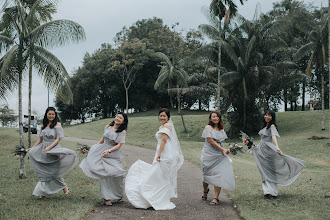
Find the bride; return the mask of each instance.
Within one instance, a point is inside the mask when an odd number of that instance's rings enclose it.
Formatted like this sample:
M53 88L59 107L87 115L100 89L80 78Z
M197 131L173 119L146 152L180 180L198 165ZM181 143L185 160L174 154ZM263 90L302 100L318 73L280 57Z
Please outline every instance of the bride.
M132 165L127 174L125 184L125 189L127 198L132 205L137 208L147 209L147 208L152 207L156 210L167 210L175 208L175 204L170 201L171 198L177 198L177 173L184 161L182 153L172 120L170 120L170 113L168 109L164 108L159 111L159 119L162 124L155 136L158 142L155 156L151 165L143 161L139 160Z

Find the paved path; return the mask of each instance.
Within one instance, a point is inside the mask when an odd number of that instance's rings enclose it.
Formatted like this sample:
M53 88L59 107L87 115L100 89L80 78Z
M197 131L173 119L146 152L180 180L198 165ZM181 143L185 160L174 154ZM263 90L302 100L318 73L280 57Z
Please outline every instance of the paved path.
M197 220L206 219L218 219L229 220L242 219L238 214L236 209L235 209L232 201L224 189L221 193L220 198L220 205L214 206L209 205L210 200L213 198L213 186L210 190L208 200L205 202L201 200L203 190L202 187L202 175L201 168L198 166L189 162L185 161L178 174L178 198L170 200L177 206L174 210L156 211L152 209L143 210L134 208L125 197L123 203L114 203L112 207L102 206L95 207L95 212L88 215L85 219L92 220L115 219L121 220L138 219L148 220L161 219L174 219L179 220L184 219ZM138 159L151 163L153 159L155 151L125 144L121 149L127 167L129 167ZM98 141L87 140L75 138L70 138L66 137L65 140L88 144L90 145L95 143Z

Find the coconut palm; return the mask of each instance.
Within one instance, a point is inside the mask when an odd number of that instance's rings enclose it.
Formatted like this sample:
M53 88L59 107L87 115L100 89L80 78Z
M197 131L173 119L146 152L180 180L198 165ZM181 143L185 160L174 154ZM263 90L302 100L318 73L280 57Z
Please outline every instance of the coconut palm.
M155 55L157 57L162 61L162 66L157 79L154 85L154 89L157 90L164 84L166 83L168 88L168 92L170 96L170 101L172 106L172 99L171 95L173 91L176 91L177 95L177 102L178 113L180 113L180 105L181 107L180 98L180 93L182 92L182 88L186 88L187 87L188 77L189 77L187 73L184 69L184 65L186 64L186 60L182 59L180 60L176 63L174 59L172 63L171 61L168 56L167 57L164 53L158 52L156 52Z
M19 116L20 138L20 146L24 148L23 140L22 117L22 77L24 72L29 72L29 99L31 100L32 78L32 68L36 69L40 77L42 77L47 87L54 91L58 91L66 101L72 99L72 95L65 81L69 76L64 66L57 57L47 50L58 46L62 46L72 42L77 42L85 38L85 34L83 28L77 23L67 20L59 20L44 22L51 19L51 14L55 12L55 5L57 1L41 0L30 1L18 0L13 1L5 0L3 8L1 12L2 18L2 29L0 30L3 34L0 40L6 39L3 42L7 45L11 43L11 47L0 60L1 78L19 78L16 82L12 81L18 86L19 100ZM21 161L20 177L25 179L24 157ZM29 115L31 115L31 101L29 102Z
M306 69L306 73L309 77L312 72L314 66L316 66L315 71L320 70L321 80L321 88L322 110L322 130L326 130L325 129L324 94L324 68L329 58L329 54L327 53L328 43L328 18L321 7L321 16L320 21L316 29L311 31L308 38L310 42L304 45L295 53L294 58L295 61L298 61L309 55L309 59L308 64Z
M210 6L210 10L213 15L218 18L217 19L218 23L217 27L218 37L217 43L218 51L218 61L217 65L218 73L217 94L217 109L220 110L220 85L221 65L221 48L222 44L221 42L223 38L222 35L222 19L225 18L225 23L228 23L229 19L233 17L237 14L237 6L234 2L233 0L212 0ZM243 0L240 0L240 2L243 6ZM200 28L205 29L203 26Z

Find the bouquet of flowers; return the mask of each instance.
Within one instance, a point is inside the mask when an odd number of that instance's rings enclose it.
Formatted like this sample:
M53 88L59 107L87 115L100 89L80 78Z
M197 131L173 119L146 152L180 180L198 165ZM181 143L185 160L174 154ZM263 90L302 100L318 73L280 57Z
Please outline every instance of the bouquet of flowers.
M248 136L247 134L241 131L240 132L242 141L248 146L248 149L250 149L255 146L253 143L253 138Z
M78 147L78 151L83 154L88 153L90 149L91 148L87 146L89 145L83 144L78 143L76 144L80 147Z
M231 153L234 155L236 155L238 151L244 152L244 151L243 147L237 144L233 144L235 145L229 145L228 149L230 150L230 154Z
M20 159L24 157L25 157L26 153L27 155L28 150L23 146L19 146L17 145L14 151L14 157L18 159Z

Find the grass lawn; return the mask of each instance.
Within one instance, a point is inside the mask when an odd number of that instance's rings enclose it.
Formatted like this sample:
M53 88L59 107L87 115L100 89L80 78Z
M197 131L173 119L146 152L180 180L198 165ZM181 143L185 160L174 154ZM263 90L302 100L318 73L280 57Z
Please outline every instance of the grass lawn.
M307 164L301 175L292 185L285 187L279 187L279 195L277 200L264 200L261 185L261 178L252 154L238 153L233 159L233 165L236 178L236 191L230 194L234 201L241 216L245 219L329 219L330 213L330 162L329 147L330 140L312 140L307 138L314 136L320 136L329 137L328 126L326 131L321 131L321 111L311 112L293 112L277 113L277 122L280 136L279 145L281 149L285 154L305 160ZM0 219L79 219L99 204L99 186L96 180L88 179L78 167L65 178L72 194L66 199L61 193L53 195L46 201L40 201L31 195L38 180L34 174L29 162L27 160L27 180L18 180L19 168L19 161L12 158L13 143L18 142L18 134L15 129L0 128L0 137L1 143L0 147L1 187L0 196ZM184 120L189 133L184 133L180 115L173 114L172 119L176 127L185 159L196 164L200 164L200 155L204 140L200 137L203 129L208 121L208 114L204 112L184 112ZM127 133L127 143L155 150L156 140L154 136L160 124L157 117L158 110L144 113L136 113L129 115L129 125ZM66 136L78 137L97 140L101 138L105 124L111 123L112 119L105 119L98 121L63 128ZM77 149L76 143L61 141L61 145L71 149ZM225 146L240 140L236 139L227 141ZM255 135L255 143L259 143L259 137ZM225 129L229 127L225 122Z
M70 192L69 197L64 197L63 192L57 193L49 197L44 201L32 195L33 190L38 181L29 161L26 159L26 163L27 179L19 179L19 160L13 158L13 151L18 141L18 134L17 129L9 128L0 128L0 138L1 142L0 149L0 182L0 219L54 219L80 219L88 213L93 210L96 205L100 204L99 195L99 188L98 181L87 177L83 174L80 168L76 167L70 174L65 177L65 181L68 185ZM76 143L64 141L59 143L69 149L77 150ZM38 140L37 136L33 136L33 144ZM77 154L81 157L85 157L81 154ZM27 135L24 139L27 140Z

